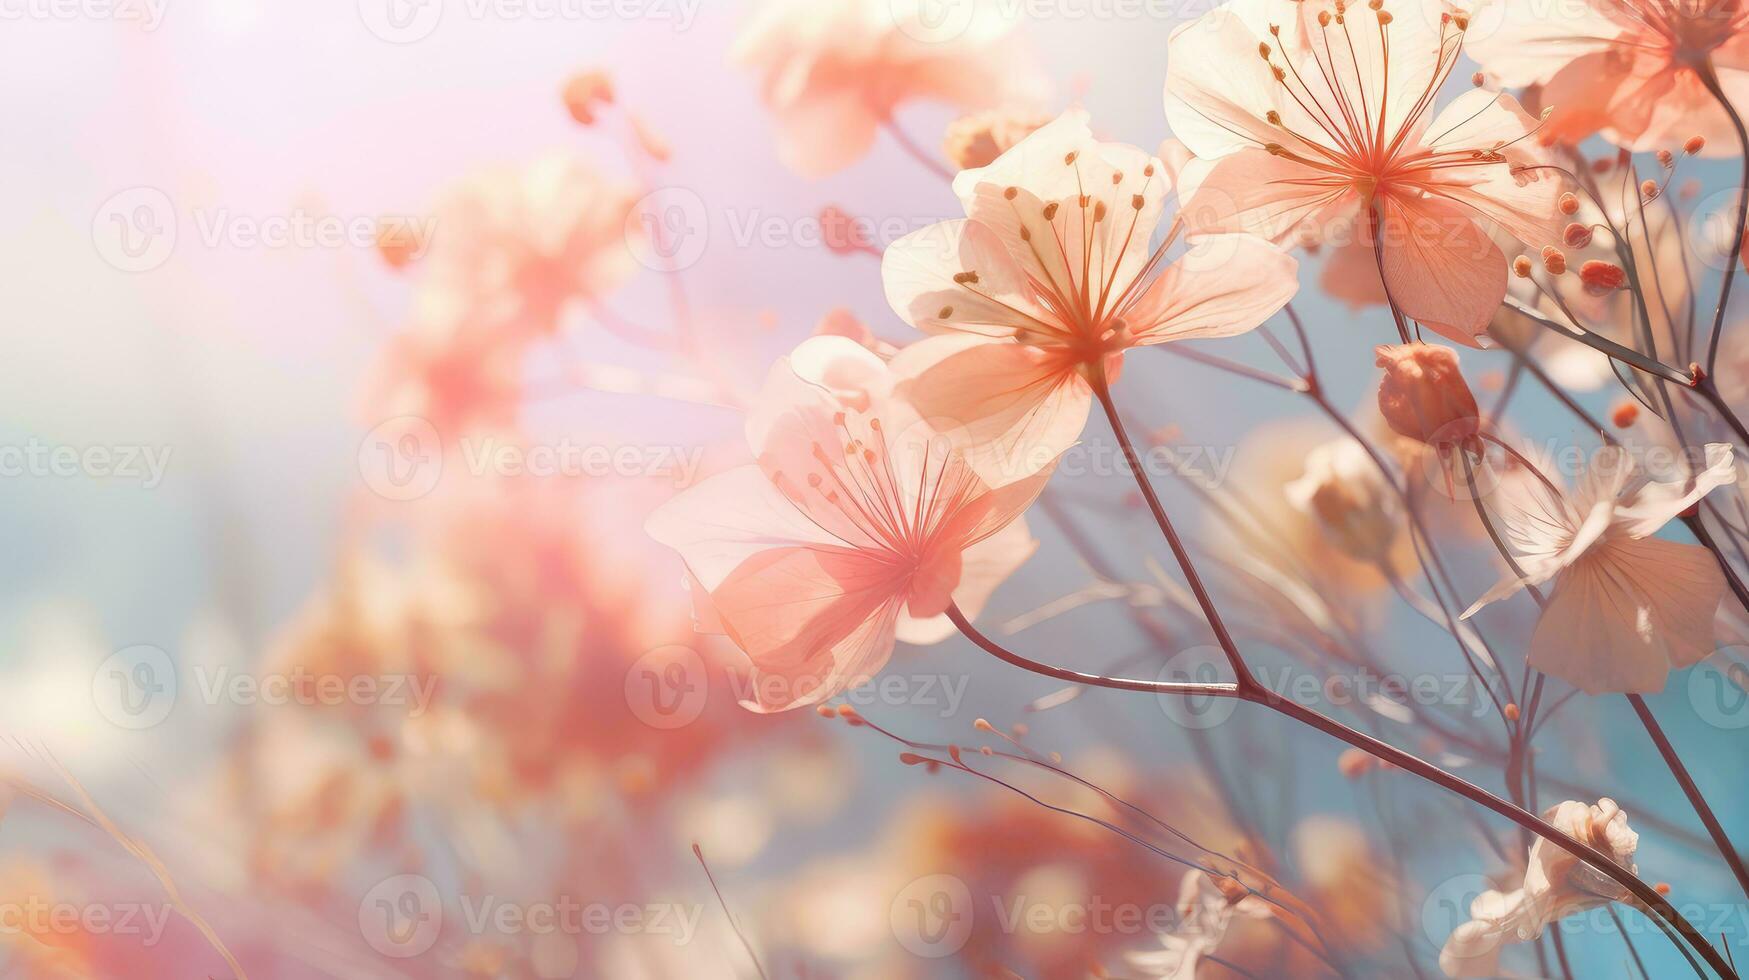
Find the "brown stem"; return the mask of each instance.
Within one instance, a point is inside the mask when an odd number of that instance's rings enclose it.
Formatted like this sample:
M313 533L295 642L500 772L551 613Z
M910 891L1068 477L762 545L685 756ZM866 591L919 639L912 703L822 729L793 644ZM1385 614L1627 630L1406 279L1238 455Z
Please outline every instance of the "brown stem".
M1692 386L1709 404L1726 424L1742 445L1749 448L1749 430L1744 424L1719 391L1713 378L1709 374Z
M1626 695L1643 725L1736 878L1745 895L1749 897L1749 871L1720 823L1642 696L1630 693Z
M1138 454L1128 436L1111 395L1102 364L1095 368L1092 386L1152 515L1167 541L1201 610L1241 684L1252 683L1252 675L1238 652L1238 648L1195 567L1187 549L1174 528L1149 479Z
M1714 372L1725 317L1737 267L1741 259L1746 225L1749 220L1749 130L1725 93L1709 60L1696 71L1699 79L1713 96L1727 116L1737 134L1743 165L1742 181L1739 187L1735 228L1730 255L1725 269L1708 348L1706 371L1710 377Z
M1369 225L1375 258L1382 289L1385 295L1402 343L1407 344L1413 340L1406 324L1405 318L1392 293L1385 273L1382 241L1380 240L1381 226L1381 217L1376 203L1368 207Z
M1006 663L1055 679L1105 688L1181 696L1227 697L1258 704L1359 749L1399 769L1421 777L1490 810L1568 852L1623 887L1643 905L1681 934L1722 978L1738 980L1738 974L1711 944L1655 889L1593 847L1568 836L1534 814L1424 760L1283 697L1249 679L1249 674L1238 684L1181 683L1110 678L1040 663L1009 650L979 631L954 604L946 612L953 623L977 646Z

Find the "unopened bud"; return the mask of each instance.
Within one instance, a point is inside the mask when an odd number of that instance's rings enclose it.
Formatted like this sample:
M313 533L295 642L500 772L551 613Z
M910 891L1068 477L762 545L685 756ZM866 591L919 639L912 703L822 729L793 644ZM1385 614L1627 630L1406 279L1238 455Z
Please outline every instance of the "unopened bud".
M1545 246L1542 255L1544 267L1552 275L1559 276L1564 274L1567 270L1567 262L1565 254L1553 246Z
M1378 393L1378 406L1388 425L1400 435L1443 449L1474 438L1479 433L1480 421L1476 400L1460 370L1456 353L1445 347L1421 343L1376 347L1376 364L1385 371Z
M1626 282L1626 272L1619 266L1602 260L1592 260L1584 263L1580 271L1580 278L1587 292L1595 296L1604 296L1620 288Z

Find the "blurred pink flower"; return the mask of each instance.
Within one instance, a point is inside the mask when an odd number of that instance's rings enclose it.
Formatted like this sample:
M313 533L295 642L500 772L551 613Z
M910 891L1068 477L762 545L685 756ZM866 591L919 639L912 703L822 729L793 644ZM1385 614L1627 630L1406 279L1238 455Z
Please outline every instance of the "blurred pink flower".
M845 168L867 152L879 130L901 105L915 101L945 102L963 110L991 108L1009 101L1032 101L1042 92L1043 82L1024 57L1012 31L1013 21L989 5L977 4L964 28L954 32L955 23L935 24L921 8L924 0L767 0L745 28L735 44L733 58L760 74L763 99L778 117L779 154L786 165L804 176L820 177Z
M1175 31L1169 46L1166 111L1175 133L1199 159L1185 171L1182 189L1189 231L1250 231L1287 244L1342 243L1376 253L1371 280L1382 262L1384 282L1403 313L1471 347L1506 294L1507 258L1491 237L1494 227L1535 246L1559 239L1558 181L1531 166L1541 162L1541 151L1529 137L1538 124L1511 96L1483 90L1465 92L1434 117L1437 92L1458 62L1465 31L1444 17L1436 34L1417 3L1394 0L1348 9L1333 0L1234 0ZM1377 297L1352 254L1340 265L1353 290L1336 283L1335 294L1360 305Z
M415 306L415 321L443 329L501 330L514 337L535 337L555 333L569 304L600 298L629 279L639 266L627 245L628 217L639 194L633 185L607 176L582 159L568 154L551 154L522 167L499 168L478 175L441 202L434 216L433 233Z
M1510 892L1484 891L1471 902L1471 920L1455 928L1441 952L1439 964L1448 977L1459 978L1500 976L1499 959L1504 946L1538 939L1548 925L1571 914L1597 908L1629 898L1624 889L1565 850L1540 837L1532 844L1522 887ZM1592 806L1571 800L1546 810L1544 819L1573 839L1597 848L1630 872L1638 872L1633 860L1639 837L1628 825L1627 816L1613 800L1605 798Z
M408 329L392 340L367 394L367 414L373 422L406 414L426 419L447 441L473 429L504 429L515 423L523 393L523 361L533 343L558 333L570 308L596 300L627 281L638 267L627 245L627 220L637 195L633 186L607 177L579 158L553 154L520 168L502 168L479 175L449 195L434 212L418 266L420 273Z
M1598 451L1575 496L1558 495L1540 480L1508 480L1495 493L1501 533L1524 576L1509 575L1467 610L1465 617L1532 584L1555 583L1531 641L1529 665L1593 694L1608 692L1655 692L1663 688L1668 671L1694 665L1715 651L1714 620L1726 586L1714 556L1702 547L1657 539L1652 535L1715 488L1734 482L1736 474L1730 445L1708 444L1705 467L1689 482L1654 482L1640 475L1624 449L1611 446Z
M933 643L953 631L944 614L952 603L973 617L998 583L1018 567L1036 546L1019 518L1048 479L1048 472L993 491L893 392L891 375L882 359L845 337L812 338L774 367L746 425L757 463L725 472L684 492L655 512L647 526L652 537L678 551L725 633L752 659L754 671L750 709L775 711L816 703L870 678L887 661L897 638Z
M1704 153L1715 156L1735 153L1738 143L1728 117L1701 79L1714 72L1720 85L1736 105L1749 99L1749 8L1739 0L1589 0L1561 5L1483 0L1467 4L1479 29L1468 49L1476 61L1502 84L1516 86L1542 85L1542 101L1553 109L1548 121L1551 136L1575 143L1596 132L1636 152L1678 148L1697 135L1705 138Z
M489 331L468 329L459 325L450 330L428 329L416 324L407 332L390 340L365 394L366 413L371 421L411 415L428 421L447 439L472 431L508 429L516 422L523 394L521 355L525 352L524 344L499 344Z
M1172 341L1232 336L1254 329L1283 307L1298 288L1296 260L1259 238L1246 235L1208 236L1172 264L1163 264L1173 233L1155 247L1154 236L1171 183L1163 163L1137 147L1094 141L1084 112L1074 109L1030 135L988 167L961 172L953 185L969 217L927 227L892 244L882 261L886 298L902 319L935 336L903 349L893 362L903 389L921 414L958 437L975 464L1005 479L1036 472L1079 438L1092 403L1095 371L1115 378L1127 349Z

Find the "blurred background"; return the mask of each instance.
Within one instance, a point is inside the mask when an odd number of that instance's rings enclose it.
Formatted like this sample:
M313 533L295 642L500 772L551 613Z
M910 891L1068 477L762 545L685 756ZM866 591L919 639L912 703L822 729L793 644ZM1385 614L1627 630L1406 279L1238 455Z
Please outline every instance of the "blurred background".
M994 3L1013 24L993 58L1002 93L889 92L893 120L824 168L796 156L759 43L762 13L842 37L827 8L891 17L888 3L770 6L719 0L332 0L8 0L0 5L1 96L14 150L0 157L0 290L9 346L0 363L0 761L8 786L0 839L0 953L8 976L257 977L1151 976L1126 959L1178 923L1187 850L1260 863L1326 918L1318 943L1275 921L1242 921L1196 976L1437 976L1436 953L1474 895L1523 863L1518 833L1437 790L1340 760L1342 746L1248 707L1164 705L1147 696L1073 692L995 663L962 640L900 652L878 683L839 699L884 731L807 711L760 717L736 705L737 654L693 630L678 561L641 534L648 511L682 487L745 458L738 411L774 359L819 329L911 340L882 297L878 251L900 235L961 213L942 173L1002 126L955 121L991 109L1015 127L1084 104L1103 137L1152 148L1169 136L1160 104L1168 32L1208 4ZM1301 398L1150 351L1127 367L1120 397L1136 422L1187 464L1158 478L1262 663L1311 682L1311 702L1497 787L1500 773L1437 733L1501 734L1449 641L1377 575L1331 551L1282 493L1334 427ZM985 627L1041 660L1150 676L1208 644L1124 474L1094 458L1058 480L1030 523L1043 546L985 612ZM1702 928L1744 949L1749 929L1723 870L1622 702L1565 702L1539 749L1544 803L1616 795L1641 831L1641 871L1711 917ZM1340 597L1325 609L1402 676L1429 679L1437 692L1410 714L1371 711L1279 630L1283 604L1210 501L1233 490L1291 527L1272 543ZM1740 753L1749 707L1706 666L1652 700L1729 828L1749 829ZM1332 400L1370 427L1373 345L1393 339L1389 316L1321 296L1312 256L1299 301ZM1579 976L1634 976L1608 916L1581 923L1566 949ZM901 761L902 739L1007 748L980 776ZM1496 574L1461 511L1450 519L1460 580L1478 595ZM1176 843L1146 845L1111 829L1118 807L1089 783L1144 807ZM1513 403L1525 429L1571 440L1581 429L1538 390ZM1686 969L1648 921L1620 915L1652 977ZM1472 380L1501 377L1508 357L1465 355ZM1529 610L1488 612L1501 634L1528 632ZM1253 336L1221 353L1268 366L1270 350Z

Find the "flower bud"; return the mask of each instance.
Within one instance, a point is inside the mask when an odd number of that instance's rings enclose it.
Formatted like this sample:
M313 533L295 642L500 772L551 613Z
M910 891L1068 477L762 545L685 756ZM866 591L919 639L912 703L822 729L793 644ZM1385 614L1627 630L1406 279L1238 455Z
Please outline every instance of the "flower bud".
M1343 752L1338 758L1338 769L1345 778L1352 780L1358 779L1376 767L1377 759L1360 749L1351 748Z
M564 104L574 120L585 126L593 125L596 120L598 106L614 103L614 90L610 77L601 71L585 71L572 76L566 83L561 94Z
M822 241L828 251L838 255L852 255L872 248L865 231L856 218L834 205L827 205L821 211L819 216Z
M1626 272L1620 266L1601 260L1591 260L1584 263L1580 271L1580 277L1586 291L1594 296L1605 296L1622 287L1626 281Z
M1476 437L1480 424L1478 405L1460 370L1456 353L1447 347L1418 343L1376 347L1376 364L1386 371L1379 387L1378 405L1387 423L1396 433L1443 450Z
M391 268L398 270L405 268L419 257L429 243L419 231L408 223L398 222L388 222L378 228L375 244L380 255Z
M1565 254L1553 246L1545 246L1542 255L1545 268L1551 275L1559 276L1564 274L1567 270L1567 262Z

